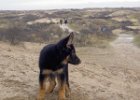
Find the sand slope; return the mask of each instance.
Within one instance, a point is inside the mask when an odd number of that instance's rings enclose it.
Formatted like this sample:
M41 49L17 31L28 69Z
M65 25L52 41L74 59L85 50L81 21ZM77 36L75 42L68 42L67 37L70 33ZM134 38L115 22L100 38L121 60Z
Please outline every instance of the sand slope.
M77 52L82 60L82 64L75 66L69 65L70 78L70 83L72 94L70 100L140 100L140 61L140 49L136 47L132 44L132 35L121 35L118 39L112 43L111 42L112 47L103 49L91 47L85 47L77 48ZM15 46L17 47L10 46L6 43L0 42L0 100L35 100L38 88L38 57L40 49L45 45L41 45L32 43L25 43L25 46ZM57 96L57 87L54 92L51 94L46 95L46 100L56 100Z

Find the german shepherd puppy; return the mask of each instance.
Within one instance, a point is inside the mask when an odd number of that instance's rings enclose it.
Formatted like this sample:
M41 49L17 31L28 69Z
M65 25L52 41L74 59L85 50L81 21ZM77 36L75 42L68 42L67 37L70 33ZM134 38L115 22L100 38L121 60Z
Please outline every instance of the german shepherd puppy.
M45 98L45 94L47 93L51 93L55 87L56 86L56 82L55 79L56 77L59 85L58 97L58 100L64 100L65 98L65 96L69 96L70 94L69 80L68 71L68 63L73 64L75 65L80 64L81 61L80 60L76 54L75 48L73 44L72 43L74 36L74 34L73 33L69 33L71 34L61 40L57 43L55 44L51 44L46 46L41 50L39 60L39 67L40 71L39 76L39 82L40 86L39 93L37 99L38 100L44 100ZM48 82L49 80L49 86L47 89L45 85L46 78Z

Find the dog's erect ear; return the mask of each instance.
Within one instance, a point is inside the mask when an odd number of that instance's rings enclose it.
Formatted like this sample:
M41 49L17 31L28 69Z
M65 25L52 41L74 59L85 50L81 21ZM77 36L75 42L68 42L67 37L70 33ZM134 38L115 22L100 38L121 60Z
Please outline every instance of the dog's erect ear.
M74 36L74 33L72 31L68 36L58 42L58 46L62 47L65 46L72 44Z
M73 44L74 34L72 31L69 36L69 41L68 39L67 45Z

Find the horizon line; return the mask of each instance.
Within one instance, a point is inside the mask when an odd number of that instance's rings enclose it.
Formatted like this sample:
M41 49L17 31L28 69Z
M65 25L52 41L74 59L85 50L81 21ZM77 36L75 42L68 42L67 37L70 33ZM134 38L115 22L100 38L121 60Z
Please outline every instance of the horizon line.
M131 9L136 8L140 9L140 7L85 7L83 8L56 8L52 9L54 8L46 9L0 9L0 11L32 11L39 10L37 11L42 10L81 10L84 9L82 10L87 9L116 9L121 8L119 9L123 8L121 9L125 8L124 9L130 8Z

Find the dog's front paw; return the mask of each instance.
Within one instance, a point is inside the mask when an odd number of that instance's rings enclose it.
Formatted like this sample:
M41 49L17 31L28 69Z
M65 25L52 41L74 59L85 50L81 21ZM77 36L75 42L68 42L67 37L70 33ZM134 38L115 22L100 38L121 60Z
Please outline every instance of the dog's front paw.
M66 100L65 93L66 92L60 92L58 96L58 100Z
M66 88L66 94L65 92L66 97L70 97L71 93L71 89L69 88L70 87Z
M41 96L38 96L36 100L45 100L45 98Z
M37 97L36 100L45 100L45 92L41 91L40 92Z
M58 97L58 100L66 100L66 98L64 97Z

